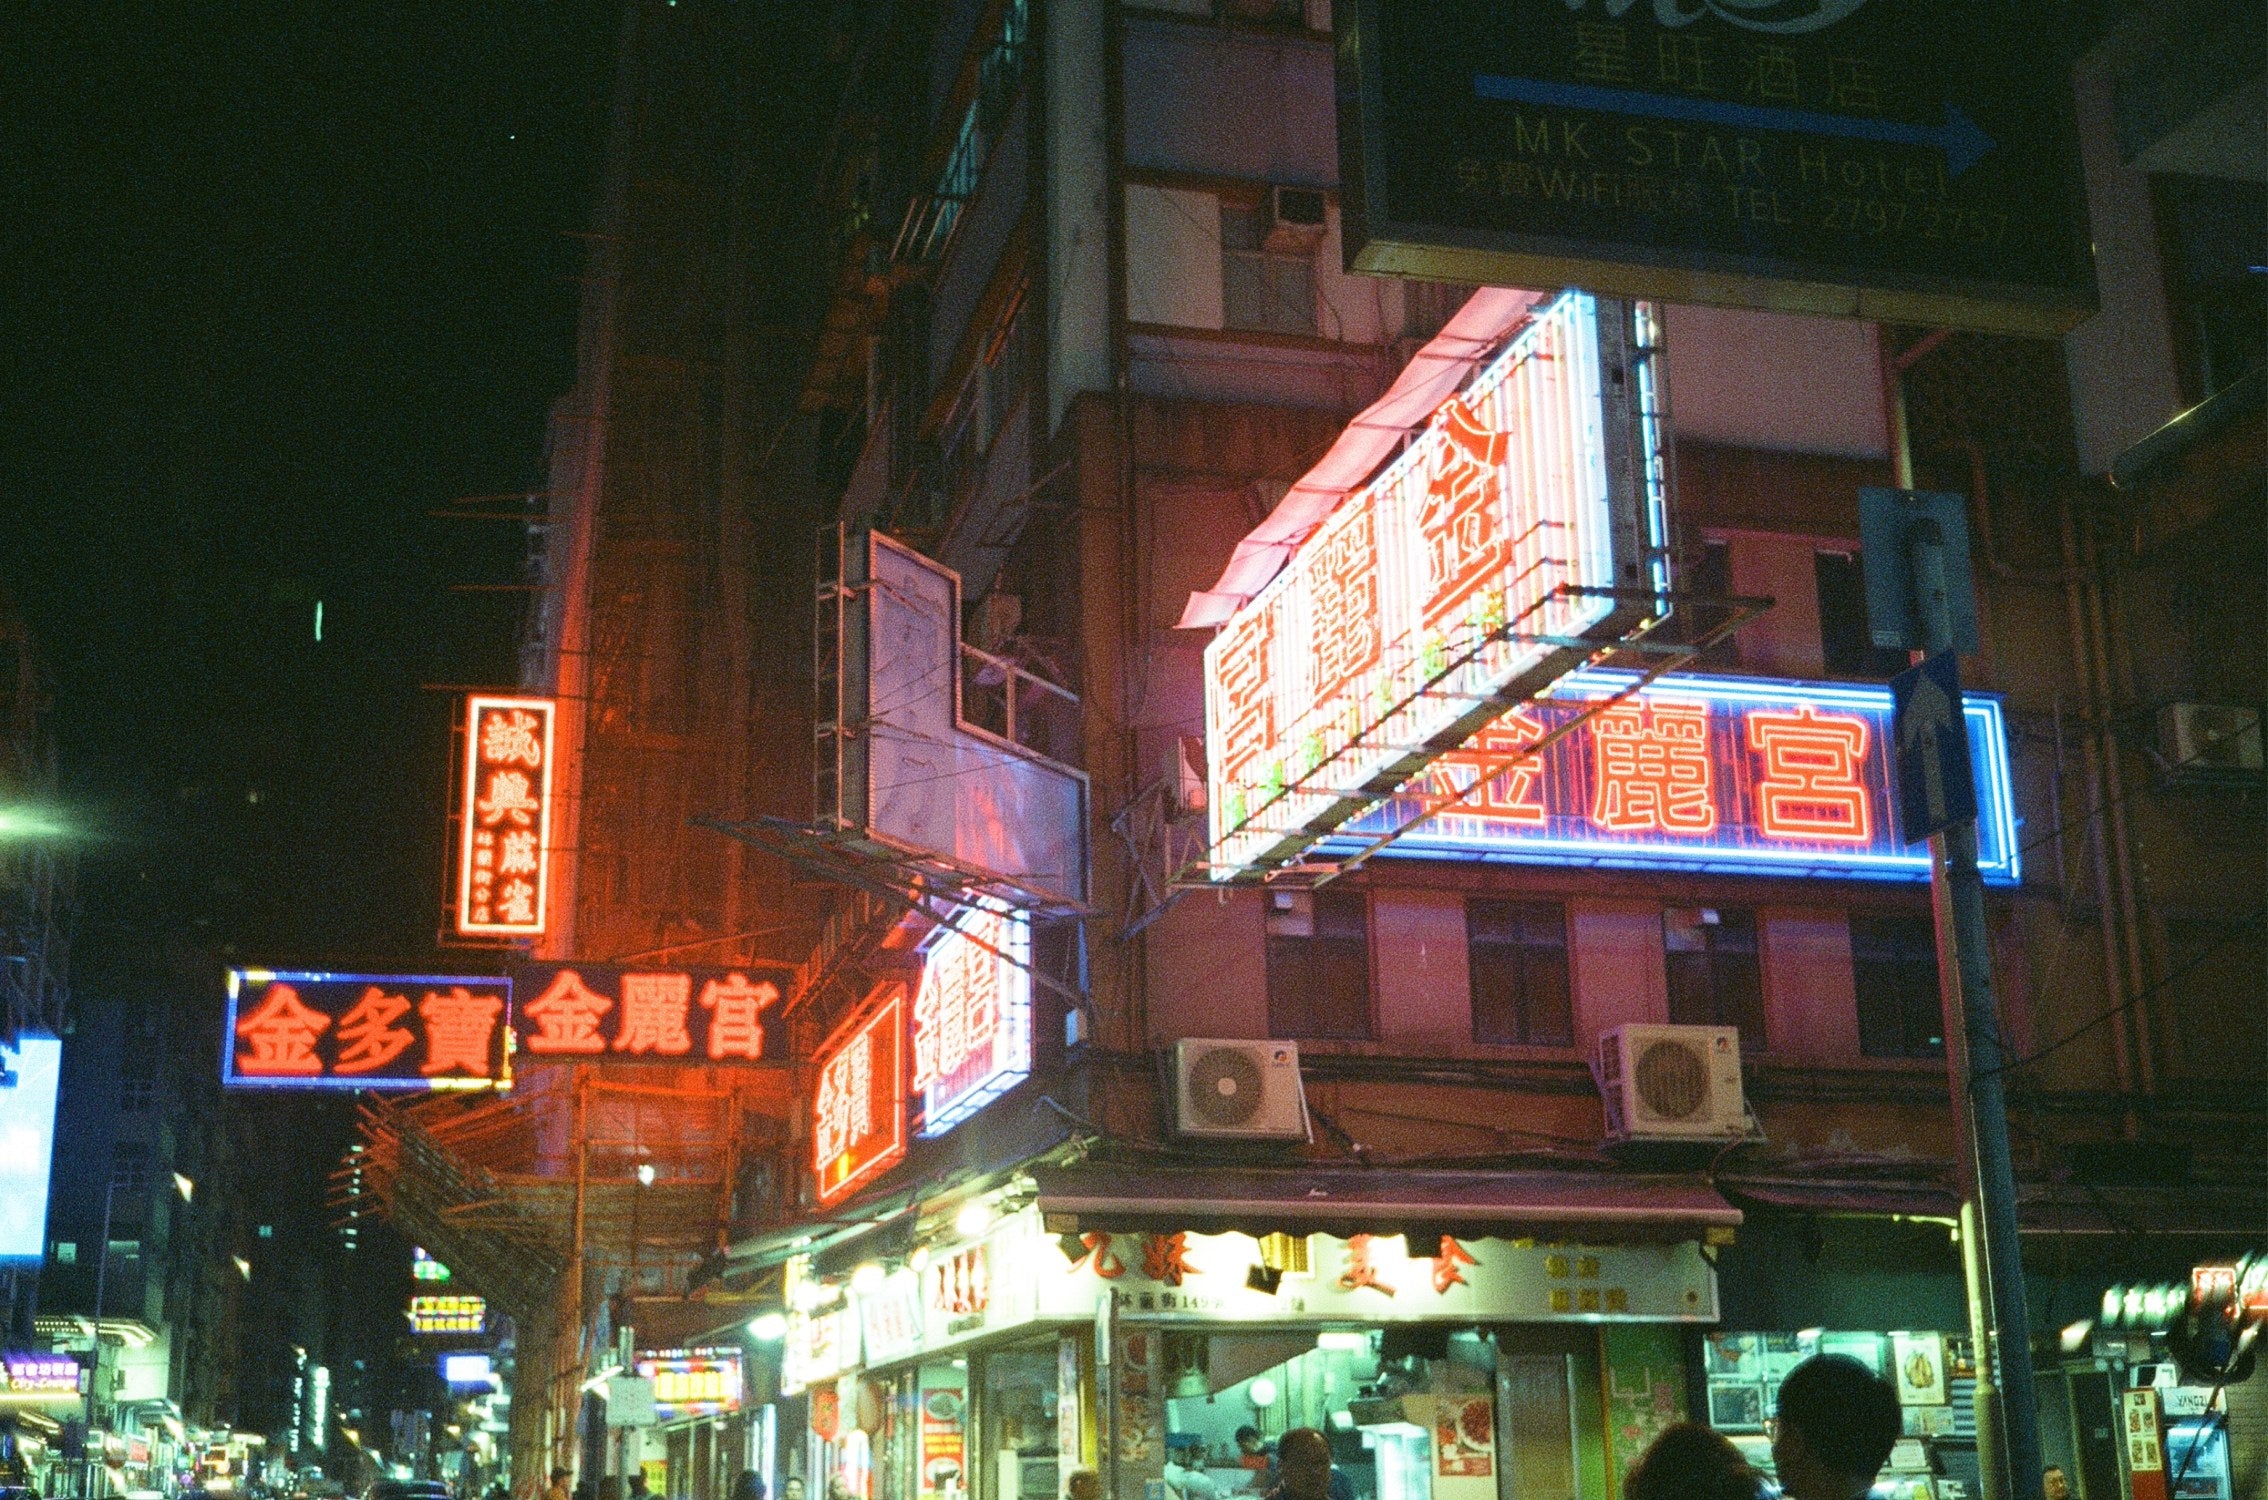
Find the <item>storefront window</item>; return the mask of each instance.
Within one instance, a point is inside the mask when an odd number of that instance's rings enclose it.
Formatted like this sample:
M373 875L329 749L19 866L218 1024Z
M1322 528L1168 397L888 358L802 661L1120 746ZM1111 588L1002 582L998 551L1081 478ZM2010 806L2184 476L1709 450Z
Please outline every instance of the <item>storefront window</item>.
M1939 1332L1840 1331L1813 1329L1797 1332L1720 1332L1705 1340L1706 1414L1709 1424L1727 1435L1759 1471L1772 1474L1771 1447L1765 1424L1776 1409L1780 1384L1797 1364L1817 1354L1848 1355L1893 1385L1900 1403L1903 1432L1872 1494L1890 1500L1936 1495L1947 1478L1977 1488L1976 1433L1973 1404L1974 1370L1966 1338Z
M975 1490L981 1500L1056 1500L1059 1491L1057 1442L1058 1348L1052 1336L1045 1342L997 1351L984 1357L982 1398L979 1415L983 1440L978 1451L988 1468Z

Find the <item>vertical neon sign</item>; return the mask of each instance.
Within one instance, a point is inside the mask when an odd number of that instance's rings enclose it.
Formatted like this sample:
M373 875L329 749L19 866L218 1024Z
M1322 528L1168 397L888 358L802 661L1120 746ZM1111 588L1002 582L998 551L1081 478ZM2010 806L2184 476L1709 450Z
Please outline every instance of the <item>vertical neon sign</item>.
M957 912L951 924L939 928L927 949L911 1016L912 1088L922 1099L921 1137L930 1138L946 1133L1030 1075L1032 1034L1029 917L993 902L981 900Z
M899 1162L906 1152L904 1078L901 1057L904 1017L904 986L887 984L886 998L842 1029L819 1051L811 1120L817 1197L822 1206L841 1198Z
M468 937L535 937L546 931L555 704L552 699L475 696L468 697L455 932Z

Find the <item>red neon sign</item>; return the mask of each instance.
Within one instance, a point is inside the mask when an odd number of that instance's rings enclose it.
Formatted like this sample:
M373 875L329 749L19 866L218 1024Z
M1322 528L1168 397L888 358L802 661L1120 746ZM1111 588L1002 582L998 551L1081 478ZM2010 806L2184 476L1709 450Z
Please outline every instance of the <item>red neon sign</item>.
M900 1057L904 1004L903 985L888 984L885 1000L843 1030L818 1054L818 1078L813 1100L812 1129L818 1200L822 1205L837 1201L902 1160L906 1150L904 1073Z
M494 938L538 936L546 930L552 777L554 702L549 699L474 696L468 698L458 887L457 934Z
M513 967L522 999L513 1019L520 1052L528 1058L591 1058L660 1063L760 1062L782 1058L778 1011L787 974L766 967L648 969L599 964L529 962Z
M1869 740L1869 729L1863 718L1821 714L1807 704L1792 713L1752 712L1745 717L1748 745L1763 754L1767 775L1758 783L1760 820L1767 837L1809 838L1865 844L1872 839L1870 804L1859 778Z
M223 1081L230 1086L398 1089L479 1089L505 1086L505 1019L511 991L510 980L492 977L383 976L241 969L229 971L227 1023L231 1044L224 1058Z
M1709 833L1716 827L1717 813L1713 797L1707 709L1697 705L1652 704L1616 707L1599 713L1589 725L1597 759L1592 820L1599 829L1615 832Z

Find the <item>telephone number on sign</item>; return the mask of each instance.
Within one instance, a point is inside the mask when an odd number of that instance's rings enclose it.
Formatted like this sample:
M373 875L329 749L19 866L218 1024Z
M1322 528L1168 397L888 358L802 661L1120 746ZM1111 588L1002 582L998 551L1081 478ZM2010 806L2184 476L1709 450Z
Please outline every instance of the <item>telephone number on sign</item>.
M1956 243L1999 245L2006 240L2010 216L2002 211L1951 208L1944 205L1836 195L1816 200L1819 225L1823 228L1867 236L1898 235Z

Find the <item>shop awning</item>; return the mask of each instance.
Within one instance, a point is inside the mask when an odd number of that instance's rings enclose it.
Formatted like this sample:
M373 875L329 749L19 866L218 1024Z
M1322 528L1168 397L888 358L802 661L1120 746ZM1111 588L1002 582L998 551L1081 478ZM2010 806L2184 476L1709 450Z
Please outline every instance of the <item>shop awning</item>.
M1394 1169L1141 1168L1091 1165L1034 1172L1043 1222L1049 1232L1323 1233L1341 1237L1357 1234L1450 1234L1461 1238L1522 1237L1607 1241L1677 1241L1738 1227L1743 1214L1697 1175Z

